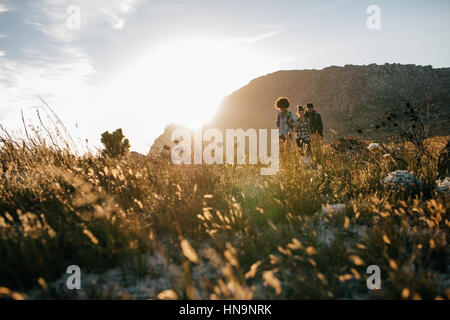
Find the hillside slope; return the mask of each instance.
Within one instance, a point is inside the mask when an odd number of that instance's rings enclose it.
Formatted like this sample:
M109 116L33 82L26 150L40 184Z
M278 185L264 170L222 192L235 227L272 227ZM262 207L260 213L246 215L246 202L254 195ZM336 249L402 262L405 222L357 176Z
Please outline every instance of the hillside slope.
M295 111L295 106L299 104L305 105L309 102L314 103L316 110L322 115L326 135L332 128L341 135L354 134L355 127L368 128L378 121L386 107L401 108L407 102L417 105L425 105L428 96L433 105L433 134L449 134L448 123L450 112L450 68L440 68L436 69L429 66L390 64L380 65L372 64L367 66L359 66L349 65L342 67L330 67L320 70L303 70L279 71L253 80L247 85L225 98L217 113L207 126L223 129L228 128L274 128L276 111L273 106L275 99L280 96L289 97L292 105L290 110ZM159 145L164 141L168 142L167 129L165 134L156 140Z

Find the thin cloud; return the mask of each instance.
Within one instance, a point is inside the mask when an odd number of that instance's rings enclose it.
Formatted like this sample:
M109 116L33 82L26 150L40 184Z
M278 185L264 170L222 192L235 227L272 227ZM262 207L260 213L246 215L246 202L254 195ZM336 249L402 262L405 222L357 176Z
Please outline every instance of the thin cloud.
M235 38L231 39L231 41L241 43L255 43L277 35L284 31L286 29L281 29L270 32L253 37L245 38Z
M273 31L252 37L244 38L236 38L230 39L234 42L245 43L254 43L259 42L278 35L284 32L298 27L304 24L297 21L303 20L327 11L334 8L339 7L354 0L340 0L333 3L323 6L312 11L308 13L305 13L289 20L289 21L279 26L264 27L267 29L274 29Z
M7 107L17 107L29 104L34 101L37 94L56 100L62 97L71 97L87 93L90 89L87 85L87 80L95 71L88 56L81 51L75 48L63 47L57 51L59 57L52 59L39 59L39 63L32 61L18 62L11 59L0 54L0 85L2 89L0 92L0 105Z
M111 30L119 30L123 29L127 20L137 9L141 3L141 0L124 0L120 2L113 0L79 0L74 4L80 8L80 14L81 30L71 30L67 25L69 14L67 11L69 3L65 1L45 0L34 1L30 6L32 10L27 10L26 18L25 22L33 25L41 32L59 41L70 42L78 39L84 35L90 35L101 27L102 22L110 25Z
M6 12L11 10L7 7L6 6L6 5L0 3L0 13Z
M91 36L98 30L103 33L109 24L111 32L123 29L126 21L136 11L142 0L124 0L120 2L113 0L79 0L74 4L79 6L81 10L81 30L72 30L67 27L68 14L67 9L70 2L63 0L37 0L32 2L23 3L17 2L9 2L0 5L0 11L13 10L18 13L17 19L31 26L46 36L42 46L51 46L53 50L41 50L37 48L24 48L23 52L34 52L32 59L24 60L18 60L13 56L7 55L7 51L0 51L0 108L2 115L2 121L6 119L12 126L19 118L16 113L28 106L41 104L37 99L38 94L54 106L63 106L65 110L62 114L68 114L77 115L77 110L86 103L76 103L88 98L95 88L90 83L96 72L91 56L85 52L83 42L72 40L82 40L83 35Z
M155 11L165 12L170 11L181 10L185 8L187 6L186 5L182 3L174 4L164 3L160 4L148 3L144 3L143 5L150 10Z
M60 0L38 0L27 4L21 4L18 12L23 23L30 25L50 38L51 42L56 41L55 48L50 56L37 49L23 49L37 52L34 58L27 61L16 61L13 56L7 56L6 51L0 51L0 85L1 89L0 98L0 104L5 107L17 107L34 101L37 93L55 100L62 101L64 97L71 97L78 95L85 95L90 88L87 84L88 80L95 72L92 59L84 50L82 44L72 42L84 34L92 35L92 32L96 32L99 23L109 23L113 31L123 29L127 17L138 8L141 0L125 0L120 2L113 0L80 0L76 2L81 8L82 32L68 29L66 21L68 17L67 8L69 2ZM4 11L12 7L1 4L0 10Z
M122 18L119 17L114 11L109 8L106 8L102 10L113 29L118 30L120 30L124 28L126 20Z
M26 20L24 20L24 23L28 25L31 25L37 27L41 27L45 25L43 23L39 23Z

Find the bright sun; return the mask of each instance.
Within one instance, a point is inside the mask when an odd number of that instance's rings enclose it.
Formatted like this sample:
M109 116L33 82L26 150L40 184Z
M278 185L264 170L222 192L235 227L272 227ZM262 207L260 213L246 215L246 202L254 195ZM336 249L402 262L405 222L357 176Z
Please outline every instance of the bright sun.
M195 128L207 121L213 116L222 98L232 90L233 78L230 70L237 59L232 54L232 48L219 43L207 42L200 40L188 40L190 41L177 42L161 48L152 54L143 62L144 68L154 74L148 74L150 79L148 90L152 92L154 106L167 106L174 112L170 114L173 121Z
M127 122L137 135L151 127L160 129L170 123L175 123L192 128L197 128L212 118L224 97L248 82L261 71L264 66L268 67L267 60L258 55L241 45L229 41L206 39L190 39L170 43L146 54L140 60L133 63L111 84L102 92L102 105L108 105L111 114L117 124L126 127L123 123ZM126 116L121 112L124 108L128 111Z

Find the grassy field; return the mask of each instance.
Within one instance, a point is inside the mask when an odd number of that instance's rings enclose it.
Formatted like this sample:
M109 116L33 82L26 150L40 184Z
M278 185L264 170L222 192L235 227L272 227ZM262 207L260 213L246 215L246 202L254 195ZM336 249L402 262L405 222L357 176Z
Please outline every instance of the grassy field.
M435 193L438 152L445 146L448 137L435 137L425 145L433 158L421 157L411 145L386 144L387 148L397 155L396 160L382 157L383 153L366 150L338 152L328 144L313 147L317 165L312 166L302 163L297 152L282 152L279 172L272 176L261 176L259 166L207 165L176 166L161 158L128 156L118 159L92 155L76 156L65 148L48 147L41 141L14 142L4 137L1 152L4 172L0 189L0 298L137 298L232 299L450 299L448 197ZM413 194L402 191L384 191L381 181L388 173L398 169L410 170L424 182L423 193ZM81 266L83 286L81 291L70 291L64 288L67 267L73 264ZM369 265L378 265L381 270L381 290L369 290L366 285ZM328 204L345 204L342 210L323 210Z

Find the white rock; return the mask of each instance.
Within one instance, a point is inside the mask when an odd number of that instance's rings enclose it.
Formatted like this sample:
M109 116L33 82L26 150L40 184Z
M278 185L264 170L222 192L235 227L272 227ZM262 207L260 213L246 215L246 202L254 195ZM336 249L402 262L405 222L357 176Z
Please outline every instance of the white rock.
M445 195L449 195L450 193L450 177L446 177L444 180L437 180L436 183L436 189L439 194Z
M379 149L380 147L381 146L377 143L372 143L367 147L370 151L374 151Z
M385 190L396 189L404 189L410 191L421 191L423 188L423 182L411 173L407 171L403 170L397 170L391 173L381 181L385 189Z

